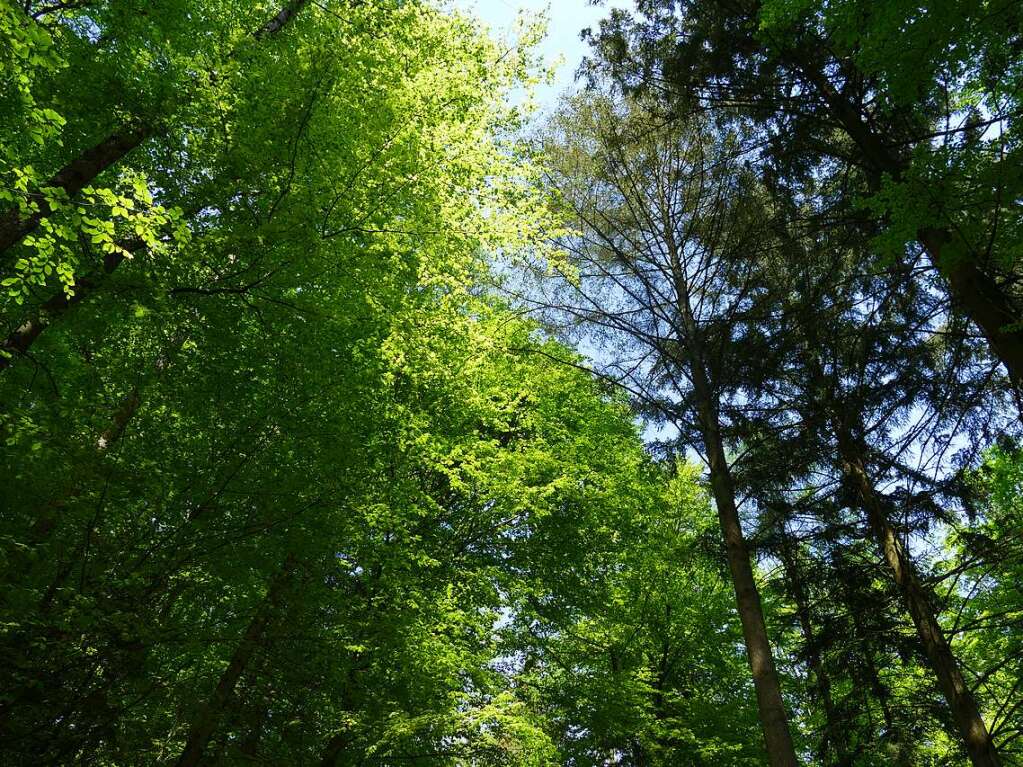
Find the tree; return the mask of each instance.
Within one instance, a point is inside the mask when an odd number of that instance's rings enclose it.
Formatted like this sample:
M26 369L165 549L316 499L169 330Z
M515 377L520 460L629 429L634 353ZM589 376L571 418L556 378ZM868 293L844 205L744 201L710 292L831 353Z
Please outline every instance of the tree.
M653 107L599 93L568 102L541 142L550 185L561 202L566 224L580 233L561 240L573 272L560 295L524 299L550 308L555 323L584 325L616 350L604 373L638 396L644 410L678 428L681 444L701 451L707 464L755 685L769 759L778 766L797 763L749 550L741 525L731 464L726 455L727 423L730 407L741 399L744 381L731 377L733 337L741 333L752 287L745 279L744 259L756 249L757 198L750 177L728 159L737 138L695 118L690 123L659 124Z
M788 373L775 373L790 378L785 388L788 403L799 402L798 412L769 425L776 433L786 424L814 455L799 472L806 479L821 456L832 454L841 489L840 502L863 510L869 532L917 630L920 647L946 701L965 748L974 760L999 759L978 705L939 622L936 604L908 547L907 536L915 531L896 521L901 515L918 515L920 526L955 518L951 509L940 509L938 497L948 494L949 479L910 469L897 457L912 446L926 454L937 430L928 421L961 423L966 415L951 404L951 398L940 398L937 406L928 402L929 382L941 377L946 387L978 388L964 398L970 409L992 396L996 407L1005 403L968 378L956 380L969 366L949 365L935 349L929 325L940 313L930 309L931 297L921 293L902 270L859 276L861 238L842 235L839 229L811 229L792 235L784 221L794 217L781 214L778 226L786 233L778 250L784 266L774 266L760 284L775 284L775 300L788 328L774 337L798 359ZM884 482L923 483L921 492L888 494L878 488ZM915 409L915 426L900 435L896 425ZM778 486L791 481L776 470L762 473ZM920 411L933 407L926 416Z
M709 109L723 118L754 123L769 166L779 175L804 180L820 172L844 179L849 199L865 199L863 217L884 224L884 247L897 258L908 258L913 239L923 247L955 305L977 325L1018 388L1023 371L1018 284L1019 221L1009 201L1019 193L1019 83L1021 59L1018 44L1019 10L1015 3L878 4L863 0L829 3L756 2L639 2L637 16L613 12L595 36L594 66L629 87L666 92L684 114L688 105Z

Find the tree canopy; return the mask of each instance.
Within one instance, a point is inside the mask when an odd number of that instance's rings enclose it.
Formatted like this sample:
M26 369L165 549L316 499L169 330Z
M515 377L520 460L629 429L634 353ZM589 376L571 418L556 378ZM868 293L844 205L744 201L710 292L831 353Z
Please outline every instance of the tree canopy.
M460 767L1012 765L1023 759L1023 388L1023 223L1020 124L1023 30L1018 4L1005 1L638 0L584 33L590 49L577 86L544 115L521 97L544 79L542 19L521 18L511 40L496 39L474 15L428 0L0 0L0 763L15 765L445 765Z

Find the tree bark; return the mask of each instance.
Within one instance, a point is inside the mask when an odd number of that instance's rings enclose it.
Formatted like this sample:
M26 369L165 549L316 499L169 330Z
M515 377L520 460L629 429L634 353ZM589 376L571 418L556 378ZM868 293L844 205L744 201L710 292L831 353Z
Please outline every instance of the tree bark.
M734 496L734 483L725 455L716 416L708 402L700 404L700 417L704 443L710 467L711 485L724 540L746 647L758 703L758 707L770 765L774 767L797 767L798 763L788 726L788 720L769 640L760 597L752 570L749 551L742 530Z
M950 296L983 333L995 357L1004 364L1013 383L1018 387L1023 387L1023 319L1020 308L1009 294L998 285L992 277L981 269L973 253L962 253L955 259L941 256L946 244L953 241L952 233L945 227L922 227L915 236L927 252L932 265L946 280ZM889 151L885 142L865 121L860 111L829 82L818 62L811 60L795 50L792 55L797 67L820 95L847 134L859 148L875 189L880 185L882 175L887 174L895 181L902 179L909 168L908 160Z
M866 446L854 433L850 418L858 419L836 396L825 375L818 358L812 354L809 361L810 374L817 386L837 441L838 458L843 477L855 493L860 505L866 513L869 529L879 545L883 559L891 573L914 623L919 639L955 721L974 767L1000 767L1000 759L972 694L963 677L951 648L946 640L911 559L889 518L887 502L877 492L867 469ZM816 343L816 332L811 326L807 330L811 344Z
M882 555L899 589L916 628L921 643L957 725L972 764L976 767L1000 767L1001 761L975 700L963 677L954 654L937 621L928 596L916 572L914 564L890 521L885 502L877 493L867 471L862 447L845 431L838 434L839 453L843 475L856 491L868 519L868 524L881 549Z
M97 442L97 450L106 451L118 441L137 411L141 401L139 390L135 385L121 401L110 424L103 432Z
M320 767L337 767L339 760L351 744L351 735L347 732L341 732L331 737L325 746L323 755L320 761Z
M864 707L867 711L871 737L881 744L890 743L897 749L892 762L895 767L914 767L912 744L907 741L902 730L898 726L891 704L891 693L880 676L876 659L873 639L869 630L864 626L856 604L845 595L845 604L850 613L854 640L859 647L863 657L866 687L878 704L884 726L883 731L879 736L874 730L874 722L870 712L870 697L864 692ZM853 683L863 682L862 678L856 678Z
M282 30L304 6L308 4L309 0L291 0L270 20L254 33L254 37L261 39L274 36Z
M13 365L15 356L24 355L53 320L67 313L69 309L97 289L106 275L114 271L124 260L123 254L115 253L106 257L103 270L77 280L73 287L74 295L70 298L61 290L41 305L36 316L25 321L0 342L0 372ZM101 172L121 159L148 136L146 129L139 127L123 129L110 135L94 147L88 150L52 178L48 185L61 187L71 196L77 193ZM52 211L42 201L39 212L22 220L16 208L0 214L0 256L38 226L42 219ZM292 0L272 19L253 34L258 39L270 38L280 32L310 0ZM133 240L133 245L121 244L128 250L137 249L141 245Z
M955 259L942 258L942 250L951 240L949 231L937 228L924 228L918 234L918 238L925 248L934 268L946 277L953 298L981 330L995 355L1006 367L1014 384L1023 388L1023 328L1011 329L1014 324L1023 325L1023 317L1009 295L1004 292L990 276L982 271L970 255L963 255Z
M798 767L779 679L773 658L761 601L752 568L749 550L742 529L735 498L734 480L725 454L718 409L719 403L708 372L700 328L694 316L685 270L682 266L682 250L676 241L667 206L662 202L663 234L668 250L679 325L676 329L681 348L686 349L680 361L688 365L700 431L709 468L712 492L717 510L757 699L759 716L771 767Z

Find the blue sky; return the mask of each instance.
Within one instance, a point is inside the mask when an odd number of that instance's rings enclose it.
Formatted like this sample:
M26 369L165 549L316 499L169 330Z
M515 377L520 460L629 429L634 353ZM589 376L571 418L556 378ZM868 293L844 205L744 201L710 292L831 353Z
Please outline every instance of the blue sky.
M551 64L560 56L563 60L557 70L554 84L539 89L536 95L540 107L546 109L553 105L558 95L571 86L575 72L588 51L587 46L580 38L580 31L588 26L596 27L599 20L608 14L610 7L632 7L632 0L607 0L597 7L586 0L448 0L453 7L475 14L489 26L493 35L500 38L509 37L519 10L531 13L546 13L549 21L547 36L540 49L546 61Z

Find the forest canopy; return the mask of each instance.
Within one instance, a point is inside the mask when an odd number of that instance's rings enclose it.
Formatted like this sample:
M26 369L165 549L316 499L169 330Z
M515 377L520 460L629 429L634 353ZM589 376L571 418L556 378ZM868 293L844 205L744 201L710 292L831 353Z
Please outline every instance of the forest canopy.
M589 48L574 87L548 112L533 112L526 94L545 79L543 19L522 18L510 40L493 34L474 14L427 0L0 0L0 763L14 765L447 765L459 767L1012 765L1023 762L1023 10L1011 0L639 0L581 33Z

